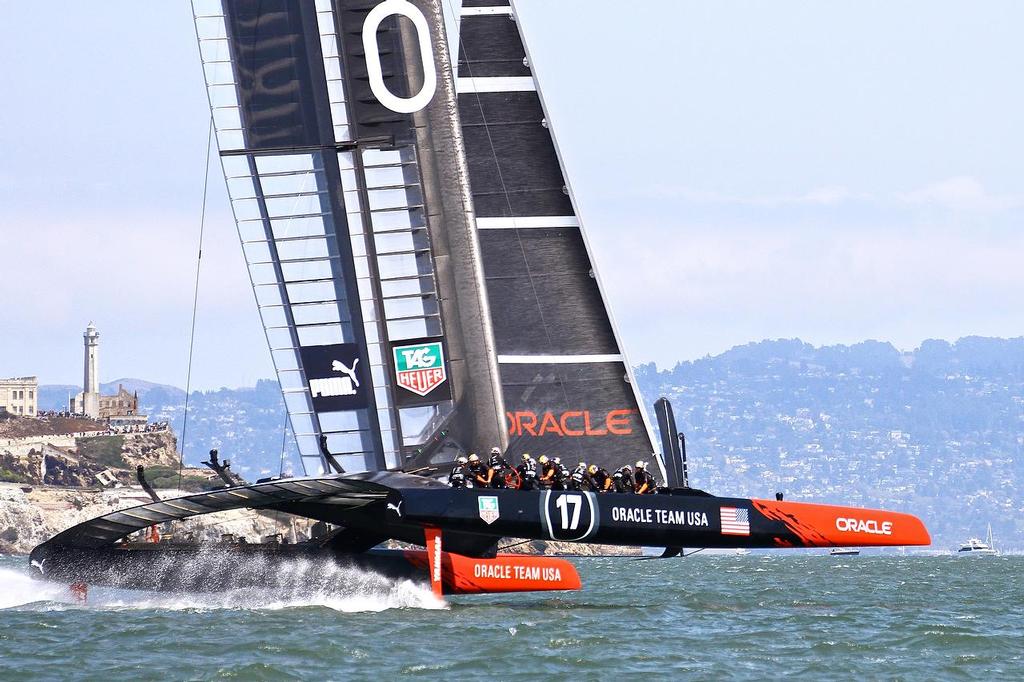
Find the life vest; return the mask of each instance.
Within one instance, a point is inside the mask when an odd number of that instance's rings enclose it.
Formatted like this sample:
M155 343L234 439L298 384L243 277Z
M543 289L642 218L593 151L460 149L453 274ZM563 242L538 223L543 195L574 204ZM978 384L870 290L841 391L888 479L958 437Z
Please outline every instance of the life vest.
M627 470L625 467L621 467L615 471L612 477L617 492L623 493L626 492L634 492L633 478L630 470Z
M646 484L647 488L643 492L643 494L648 494L656 492L656 480L652 474L645 470L638 470L636 473L636 480L635 484L637 492Z
M477 478L486 480L488 471L487 467L481 462L473 462L468 465L468 469L471 481L474 485L479 484L483 484L483 482Z
M467 481L465 465L457 464L452 470L449 476L449 486L458 488L465 487Z

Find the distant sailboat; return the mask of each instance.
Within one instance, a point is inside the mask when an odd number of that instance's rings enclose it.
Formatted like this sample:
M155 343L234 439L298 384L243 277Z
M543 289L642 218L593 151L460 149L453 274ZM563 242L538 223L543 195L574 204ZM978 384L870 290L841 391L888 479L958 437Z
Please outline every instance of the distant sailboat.
M986 541L984 542L977 538L971 538L958 549L956 556L995 556L999 553L994 547L991 524L988 524Z

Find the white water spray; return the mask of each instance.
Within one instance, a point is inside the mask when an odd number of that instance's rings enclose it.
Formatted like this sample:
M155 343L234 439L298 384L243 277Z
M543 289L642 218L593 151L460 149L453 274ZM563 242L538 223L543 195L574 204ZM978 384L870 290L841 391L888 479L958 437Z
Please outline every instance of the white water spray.
M32 579L24 569L0 568L0 609L61 610L71 608L110 610L270 610L319 607L347 613L384 611L390 609L447 609L446 602L435 597L429 587L407 580L397 580L351 567L339 566L328 560L289 559L275 563L277 578L273 587L237 587L214 592L148 592L98 586L90 587L86 602L82 603L73 596L67 585ZM245 575L239 575L237 584L245 584ZM254 570L266 570L264 566L256 566Z

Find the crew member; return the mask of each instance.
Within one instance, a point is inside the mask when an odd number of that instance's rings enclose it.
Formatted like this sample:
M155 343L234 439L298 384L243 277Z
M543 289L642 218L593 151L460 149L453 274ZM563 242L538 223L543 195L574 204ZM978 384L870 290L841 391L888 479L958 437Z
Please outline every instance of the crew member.
M561 461L560 457L555 457L553 461L556 468L555 481L552 487L553 490L566 490L568 487L570 476L570 471Z
M527 453L522 454L522 463L516 468L520 478L520 489L525 490L533 490L537 488L538 478L538 473L537 462Z
M598 492L607 492L613 489L613 482L611 474L605 469L594 464L591 464L588 470L591 478L595 484L595 490Z
M449 475L449 485L454 488L460 488L471 487L467 469L467 457L461 456L456 459L455 464Z
M489 471L488 469L475 453L469 456L468 461L468 479L471 485L467 487L488 487L489 483L488 475Z
M541 455L538 460L541 470L538 482L542 489L552 489L557 471L557 468L552 460L545 455Z
M652 494L656 492L657 488L656 478L648 471L646 462L642 461L637 461L636 466L635 480L636 494Z
M586 463L581 461L578 465L572 472L569 477L568 486L570 490L584 491L589 490L596 490L597 486L590 474L587 467Z
M503 488L508 487L502 472L507 469L512 469L507 461L503 456L499 448L495 447L491 449L488 462L487 485L493 488Z
M612 475L613 485L616 493L631 493L635 492L634 478L631 466L627 464L617 469Z

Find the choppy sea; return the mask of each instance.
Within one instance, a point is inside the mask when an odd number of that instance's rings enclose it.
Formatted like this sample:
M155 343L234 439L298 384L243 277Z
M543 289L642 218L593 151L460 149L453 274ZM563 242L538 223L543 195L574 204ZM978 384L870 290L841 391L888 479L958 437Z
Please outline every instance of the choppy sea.
M401 676L441 679L615 678L630 673L656 678L765 680L784 676L808 679L1024 679L1024 556L990 558L754 555L735 557L699 556L667 560L600 558L576 560L585 587L580 592L465 596L438 602L424 586L341 572L328 578L310 574L309 587L286 594L247 589L213 595L173 595L92 589L87 604L77 604L64 586L34 581L27 574L24 557L0 557L0 680L180 680L203 679L279 680L386 680Z

